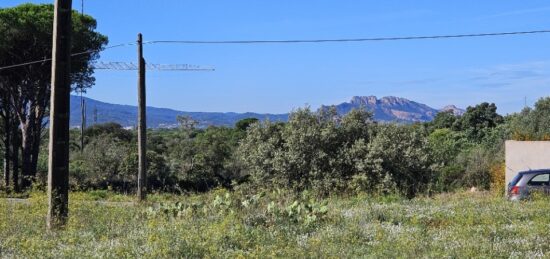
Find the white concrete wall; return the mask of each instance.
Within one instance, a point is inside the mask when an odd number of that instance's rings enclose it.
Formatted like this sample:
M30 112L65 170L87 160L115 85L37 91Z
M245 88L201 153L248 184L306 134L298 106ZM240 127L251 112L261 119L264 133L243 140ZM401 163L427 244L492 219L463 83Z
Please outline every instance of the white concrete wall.
M541 169L546 169L550 168L550 141L506 141L505 145L506 181L507 185L518 172L523 171Z

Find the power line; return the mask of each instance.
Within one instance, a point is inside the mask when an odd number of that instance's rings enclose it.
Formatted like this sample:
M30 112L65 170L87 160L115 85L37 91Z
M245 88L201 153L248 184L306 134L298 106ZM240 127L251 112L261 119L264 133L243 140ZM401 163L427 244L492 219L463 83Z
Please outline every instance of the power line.
M550 30L537 30L533 31L500 32L492 33L465 34L447 35L419 36L389 37L365 38L323 39L299 40L239 40L217 41L185 40L159 40L143 42L143 44L285 44L308 43L334 43L357 42L382 41L420 40L439 39L464 38L479 37L506 36L550 33ZM127 43L110 46L98 51L88 51L72 54L71 56L76 56L100 52L104 50L121 47L136 45L133 41L129 43ZM1 67L0 70L2 70L41 63L51 61L51 57L47 59L39 60Z
M180 44L276 44L281 43L285 44L292 43L322 43L355 42L380 41L418 40L437 39L459 38L476 37L503 36L534 34L550 33L550 30L538 30L534 31L503 32L491 33L468 34L448 35L420 36L389 37L367 38L330 39L295 40L246 40L224 41L205 41L183 40L161 40L144 42L144 44L173 43Z

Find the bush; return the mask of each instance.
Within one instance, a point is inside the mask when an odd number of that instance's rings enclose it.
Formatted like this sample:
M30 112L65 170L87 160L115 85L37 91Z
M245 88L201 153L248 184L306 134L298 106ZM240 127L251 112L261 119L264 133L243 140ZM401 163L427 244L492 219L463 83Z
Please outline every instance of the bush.
M198 191L206 191L221 186L230 187L232 182L240 180L241 178L240 166L234 157L234 151L242 134L238 129L233 129L221 127L210 127L205 130L199 132L193 136L184 132L172 138L169 142L166 152L168 156L170 169L181 187Z
M315 113L306 108L293 112L287 124L260 123L254 125L249 129L247 137L241 142L238 153L254 184L259 186L283 188L288 187L298 191L310 189L324 195L344 190L378 192L386 193L398 191L407 196L412 196L420 191L424 191L431 177L431 161L426 137L420 128L412 126L394 125L377 125L371 121L372 115L364 111L356 110L341 118L334 112L328 111Z
M374 176L383 192L387 192L394 188L409 198L420 192L426 192L433 173L431 159L427 139L421 129L408 126L391 125L381 125L376 136L368 146L368 152L367 163L365 167L367 173Z
M464 169L464 173L461 179L461 185L465 187L476 187L482 189L489 190L491 183L491 179L490 168L493 160L494 154L490 152L482 146L478 146L465 151L458 155L457 160L457 164L462 166Z
M451 165L440 168L436 175L434 183L434 191L439 192L447 192L454 191L460 188L464 187L463 180L464 172L464 168L458 165Z
M256 185L268 187L291 188L298 191L313 189L321 193L327 194L330 192L344 189L348 187L347 183L355 173L353 157L348 156L349 151L358 140L368 141L370 134L371 115L362 111L356 111L341 119L332 111L315 113L305 107L292 113L287 124L258 123L251 126L246 137L241 143L237 153L251 179Z

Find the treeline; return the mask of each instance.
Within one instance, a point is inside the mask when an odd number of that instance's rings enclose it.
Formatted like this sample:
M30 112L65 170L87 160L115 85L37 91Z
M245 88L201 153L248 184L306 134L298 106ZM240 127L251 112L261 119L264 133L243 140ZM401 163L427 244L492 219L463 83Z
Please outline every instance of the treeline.
M54 6L46 4L37 5L31 4L24 4L11 8L0 8L0 63L0 67L10 67L0 70L0 110L2 157L3 183L13 190L18 191L30 188L38 174L39 162L45 151L42 145L49 113L51 86L51 62L42 62L16 66L12 65L25 63L36 60L42 60L47 57L52 57L53 14ZM87 15L83 15L73 10L72 27L72 53L81 53L71 60L71 79L73 90L80 92L84 92L93 85L95 80L91 63L99 58L99 51L105 47L108 41L107 37L96 31L97 24L95 19Z
M323 195L348 192L395 193L411 197L420 193L425 194L474 187L486 189L503 187L504 141L508 139L527 140L550 139L550 97L538 101L533 109L527 108L521 112L503 117L497 113L497 107L493 104L483 103L469 108L461 117L448 112L439 113L432 122L407 125L375 122L368 111L355 110L344 116L339 116L334 110L312 111L308 108L299 109L291 113L289 121L285 123L248 119L241 121L233 128L217 127L198 129L191 117L179 117L180 129L148 130L148 183L153 190L174 192L205 191L219 187L229 188L243 184L250 188L281 188L300 191L311 190ZM92 126L85 131L85 146L80 148L80 131L71 131L70 183L73 190L107 189L123 192L132 192L136 186L137 158L136 133L132 130L125 130L119 125L111 123ZM38 163L38 177L35 183L38 187L45 185L47 168L47 152L41 152ZM47 150L44 140L42 150Z

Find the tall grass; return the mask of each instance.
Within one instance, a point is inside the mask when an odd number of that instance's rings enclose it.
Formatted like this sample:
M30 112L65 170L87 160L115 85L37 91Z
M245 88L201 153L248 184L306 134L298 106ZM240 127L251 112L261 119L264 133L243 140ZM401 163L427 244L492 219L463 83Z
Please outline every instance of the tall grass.
M377 198L364 195L318 199L307 193L296 195L281 191L258 193L229 192L218 190L206 194L185 196L151 196L152 202L145 204L134 204L131 197L102 193L79 193L71 195L69 223L64 230L56 232L45 231L46 200L43 194L33 193L28 203L0 200L0 257L56 258L73 257L81 258L92 257L121 258L128 257L162 258L185 257L431 257L532 257L550 256L550 202L543 196L531 201L514 203L487 193L465 193L445 194L434 197L422 197L410 200L390 196Z

